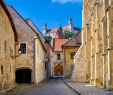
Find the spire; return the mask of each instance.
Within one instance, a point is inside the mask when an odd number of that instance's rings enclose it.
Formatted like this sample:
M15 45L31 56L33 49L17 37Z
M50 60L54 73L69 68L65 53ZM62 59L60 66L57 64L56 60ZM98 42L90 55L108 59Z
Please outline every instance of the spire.
M43 30L43 31L44 36L47 32L47 27L46 23L44 23Z
M68 24L69 26L69 31L72 32L73 28L73 23L72 18L69 18Z

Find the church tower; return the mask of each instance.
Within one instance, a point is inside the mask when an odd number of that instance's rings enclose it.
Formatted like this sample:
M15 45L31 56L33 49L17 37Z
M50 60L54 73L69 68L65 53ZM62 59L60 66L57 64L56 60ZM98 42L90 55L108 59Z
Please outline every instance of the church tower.
M58 31L58 34L61 39L63 35L63 30L61 25Z
M43 32L42 32L45 36L47 32L47 27L46 22L43 27Z
M68 24L69 28L68 28L71 33L73 30L73 23L72 18L69 18Z

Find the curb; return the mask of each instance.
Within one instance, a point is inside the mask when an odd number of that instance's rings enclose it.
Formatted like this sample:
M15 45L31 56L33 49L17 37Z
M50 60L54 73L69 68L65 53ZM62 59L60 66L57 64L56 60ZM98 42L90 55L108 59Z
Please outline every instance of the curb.
M72 87L63 79L64 83L72 90L77 94L79 95L83 95L80 93Z

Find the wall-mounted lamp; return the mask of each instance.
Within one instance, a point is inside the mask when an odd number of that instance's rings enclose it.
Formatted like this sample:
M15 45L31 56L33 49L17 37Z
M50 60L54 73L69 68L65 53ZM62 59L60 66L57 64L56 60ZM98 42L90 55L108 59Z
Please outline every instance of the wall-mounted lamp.
M20 56L22 53L22 51L20 47L18 50L18 55L13 55L11 52L11 58L13 59Z

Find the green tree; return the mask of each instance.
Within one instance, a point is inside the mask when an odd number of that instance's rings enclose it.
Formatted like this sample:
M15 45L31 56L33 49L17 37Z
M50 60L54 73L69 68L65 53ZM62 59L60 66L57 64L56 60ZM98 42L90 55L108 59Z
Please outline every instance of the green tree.
M71 38L75 35L73 33L69 31L65 31L63 35L64 38Z
M51 42L52 38L51 36L45 36L46 41L49 43Z

